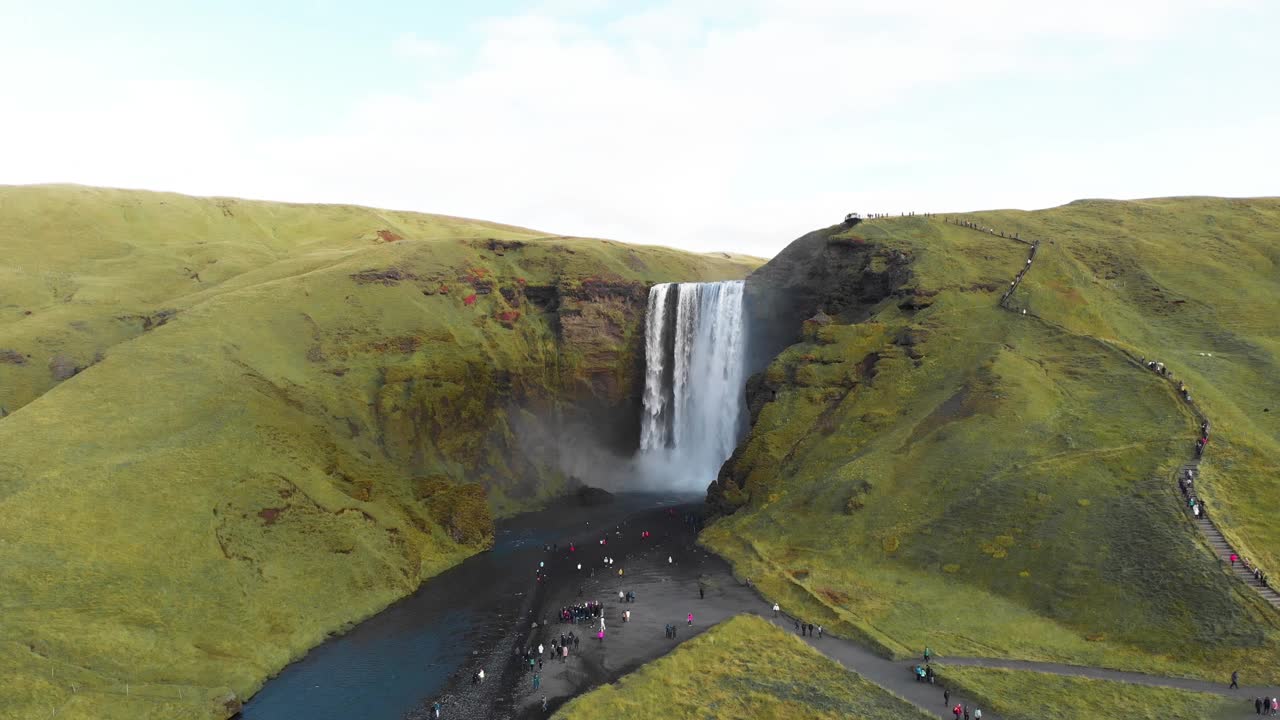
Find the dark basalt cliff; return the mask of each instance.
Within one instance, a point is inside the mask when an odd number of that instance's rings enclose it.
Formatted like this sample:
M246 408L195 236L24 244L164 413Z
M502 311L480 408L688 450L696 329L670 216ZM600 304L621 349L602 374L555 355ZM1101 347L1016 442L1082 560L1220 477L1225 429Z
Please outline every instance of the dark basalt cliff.
M866 240L842 224L809 233L796 240L773 259L747 277L745 295L750 376L746 388L747 407L753 427L763 407L785 387L797 385L794 369L772 374L763 371L786 347L803 340L821 343L822 329L835 320L845 325L863 320L881 303L911 294L906 288L911 278L912 254ZM744 440L721 469L717 478L708 488L707 501L711 514L730 514L750 500L748 477L753 466L742 458L748 446ZM857 367L861 376L874 375L875 357L869 357ZM836 385L831 390L838 395L848 390Z

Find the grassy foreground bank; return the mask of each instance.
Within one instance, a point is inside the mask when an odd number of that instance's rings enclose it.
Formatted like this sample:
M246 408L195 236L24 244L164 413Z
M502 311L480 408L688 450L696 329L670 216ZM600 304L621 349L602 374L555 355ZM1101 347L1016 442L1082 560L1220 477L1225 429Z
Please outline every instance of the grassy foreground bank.
M1246 703L1251 713L1253 698L1234 700L1211 694L1174 689L1144 686L1095 679L1058 676L1033 672L965 667L939 666L940 682L979 700L981 707L996 711L1006 720L1078 720L1084 718L1124 718L1134 720L1225 720L1242 717Z
M658 717L671 720L789 718L891 720L929 717L914 706L839 666L800 640L759 617L744 615L728 620L620 680L572 700L553 716L558 720L595 720L599 718Z

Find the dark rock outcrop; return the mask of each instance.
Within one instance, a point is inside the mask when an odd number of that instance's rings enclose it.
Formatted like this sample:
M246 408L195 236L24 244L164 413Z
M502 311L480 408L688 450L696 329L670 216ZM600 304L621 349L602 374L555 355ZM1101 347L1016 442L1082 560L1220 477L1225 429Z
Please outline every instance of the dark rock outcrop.
M763 409L793 380L786 375L771 377L763 370L788 346L803 341L822 343L820 330L834 324L852 324L866 319L881 302L898 302L911 278L911 254L851 235L849 226L840 225L813 232L801 237L747 278L745 298L749 340L747 366L751 374L746 387L747 410L753 427ZM741 462L747 444L743 442L721 468L715 481L708 487L707 506L712 516L730 514L750 500L747 488L747 463ZM879 356L871 354L855 365L856 382L871 382ZM838 394L848 393L849 387L836 388Z
M573 497L574 501L579 505L585 507L590 507L608 504L614 500L613 494L603 489L584 485L580 487L574 492Z
M794 241L771 261L750 275L746 280L745 307L749 332L748 371L754 373L764 368L777 354L800 338L803 322L821 311L843 323L855 323L868 316L872 307L889 297L909 280L911 255L847 234L847 226L839 225L812 232Z

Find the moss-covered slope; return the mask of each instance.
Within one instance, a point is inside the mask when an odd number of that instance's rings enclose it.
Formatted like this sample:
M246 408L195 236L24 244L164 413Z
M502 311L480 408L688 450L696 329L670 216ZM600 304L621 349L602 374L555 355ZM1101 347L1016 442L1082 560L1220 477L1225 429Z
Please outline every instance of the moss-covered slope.
M564 489L558 434L564 428L592 428L580 441L625 450L633 435L645 295L650 282L743 277L755 261L562 237L475 221L342 206L308 206L71 187L0 188L0 477L0 717L167 718L224 716L270 674L344 624L369 615L490 541L490 509L506 513Z
M911 656L927 645L942 654L1026 657L1218 677L1227 666L1256 667L1274 680L1280 646L1276 613L1221 571L1186 518L1171 473L1190 455L1197 422L1171 388L1116 348L1166 361L1216 422L1201 484L1218 521L1264 566L1279 569L1280 537L1270 511L1280 496L1273 473L1280 460L1280 323L1274 322L1280 295L1280 201L1191 198L1134 202L1082 202L1042 212L990 212L961 218L1046 241L1007 311L996 306L998 298L1027 258L1027 245L926 217L883 219L808 235L747 280L756 307L814 319L769 333L792 343L750 383L753 429L709 493L716 510L736 513L709 528L703 538L768 591L830 624L880 643L892 652Z

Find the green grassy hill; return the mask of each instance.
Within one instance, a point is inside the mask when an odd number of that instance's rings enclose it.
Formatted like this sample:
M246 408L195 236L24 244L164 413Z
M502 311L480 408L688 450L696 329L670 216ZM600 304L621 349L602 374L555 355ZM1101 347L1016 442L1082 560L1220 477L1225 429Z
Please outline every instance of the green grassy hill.
M512 512L566 488L556 433L591 426L604 449L632 442L646 286L657 281L741 278L760 261L564 237L477 221L341 206L310 206L73 187L12 187L0 191L0 517L0 718L223 718L269 675L343 625L375 612L491 541L490 512Z
M1191 453L1197 422L1173 389L1119 350L1167 362L1215 423L1201 484L1215 518L1249 556L1280 577L1280 526L1274 522L1280 442L1280 201L1188 198L1129 202L1085 201L1038 212L997 211L960 217L1043 241L1034 266L1011 301L1012 313L996 302L1027 257L1027 245L945 223L942 217L893 218L819 231L803 238L748 280L748 291L775 316L812 315L821 305L831 317L806 323L801 341L788 347L750 385L753 430L709 494L715 507L734 514L708 528L703 539L785 605L904 656L928 647L941 654L1021 657L1220 678L1234 666L1280 681L1280 622L1275 611L1222 571L1187 518L1172 473Z
M740 615L716 626L670 653L613 683L598 688L569 702L552 717L558 720L596 720L600 718L662 718L666 720L776 718L903 720L930 717L904 700L826 658L799 638L756 616Z

